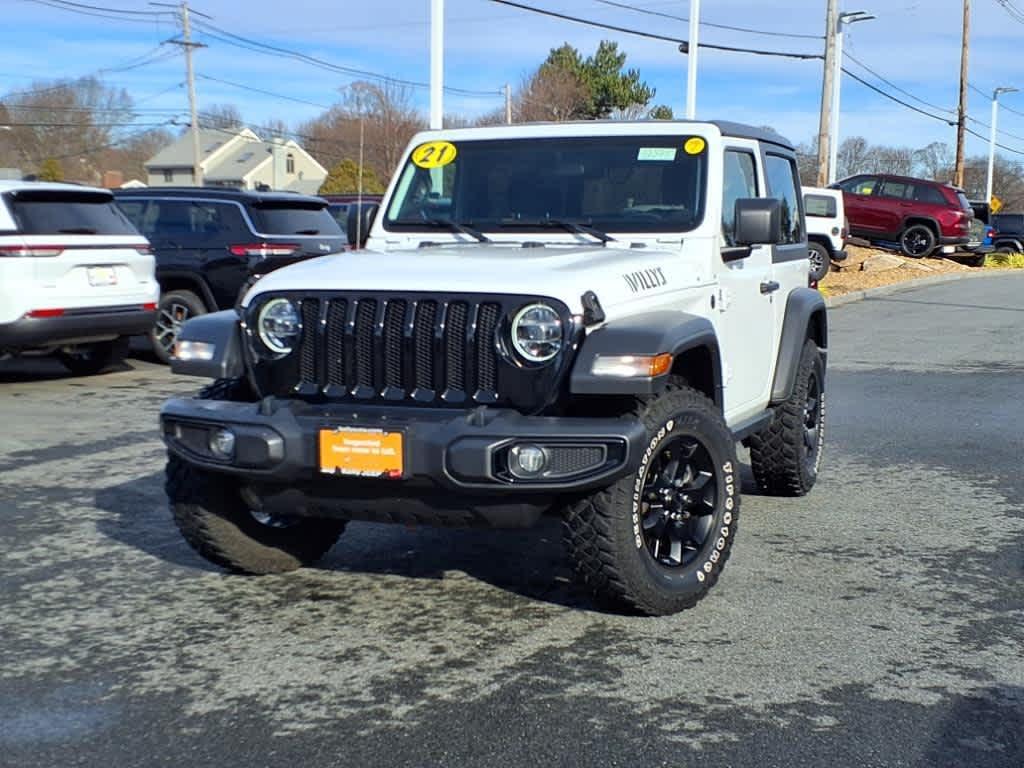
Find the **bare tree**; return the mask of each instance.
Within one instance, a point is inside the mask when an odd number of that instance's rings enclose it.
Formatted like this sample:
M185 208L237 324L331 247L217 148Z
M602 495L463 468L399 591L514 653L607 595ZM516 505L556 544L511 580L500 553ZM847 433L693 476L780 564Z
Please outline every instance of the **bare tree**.
M954 163L954 157L952 148L944 142L934 142L916 151L914 155L917 171L923 177L938 181L948 181L953 177Z
M862 137L850 137L841 143L838 151L837 178L843 178L854 175L873 171L874 167L871 157L870 148L867 140Z
M240 131L244 126L242 115L238 107L232 104L214 104L200 111L199 122L202 127L220 129L227 131Z
M565 68L553 67L543 67L532 75L524 79L515 98L513 109L515 122L555 121L563 121L572 119L589 104L591 98L589 90L579 76Z

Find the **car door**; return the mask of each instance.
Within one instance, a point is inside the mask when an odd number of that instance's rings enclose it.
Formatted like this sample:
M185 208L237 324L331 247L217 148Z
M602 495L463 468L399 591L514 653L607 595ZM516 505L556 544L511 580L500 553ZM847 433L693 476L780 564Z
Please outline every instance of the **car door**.
M883 233L894 238L898 237L903 228L903 220L912 213L915 206L915 185L909 181L897 179L886 179L882 182L880 193L877 199L878 205L878 219L880 228Z
M762 161L758 144L730 138L724 146L723 198L721 227L722 235L719 299L716 305L721 352L725 410L729 420L742 419L758 410L767 396L767 384L772 366L774 313L771 292L765 293L772 280L772 247L756 246L749 249L738 247L733 237L736 200L764 196Z
M844 182L838 186L843 190L846 215L850 222L851 230L854 234L863 235L870 235L879 232L873 195L877 190L878 178L870 176L858 176Z

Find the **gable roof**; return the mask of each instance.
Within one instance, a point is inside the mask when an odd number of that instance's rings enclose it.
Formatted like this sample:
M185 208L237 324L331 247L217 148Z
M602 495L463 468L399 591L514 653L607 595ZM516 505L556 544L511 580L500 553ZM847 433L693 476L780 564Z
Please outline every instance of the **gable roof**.
M260 165L270 159L271 145L268 141L238 141L228 152L218 157L209 166L204 178L210 181L226 181L241 180Z
M208 166L210 161L235 145L244 140L259 140L258 136L247 128L237 132L218 129L199 129L201 162L205 170ZM172 144L162 149L145 163L145 168L191 168L193 160L191 132L187 131Z

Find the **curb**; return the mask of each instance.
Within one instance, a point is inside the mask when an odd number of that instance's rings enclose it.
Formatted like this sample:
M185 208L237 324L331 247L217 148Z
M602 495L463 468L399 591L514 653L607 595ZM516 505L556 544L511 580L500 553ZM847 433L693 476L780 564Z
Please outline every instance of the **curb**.
M825 299L826 307L831 308L838 307L878 296L889 295L918 288L969 279L1004 276L1008 273L1024 275L1024 270L979 270L978 272L962 273L954 273L932 276L853 292Z

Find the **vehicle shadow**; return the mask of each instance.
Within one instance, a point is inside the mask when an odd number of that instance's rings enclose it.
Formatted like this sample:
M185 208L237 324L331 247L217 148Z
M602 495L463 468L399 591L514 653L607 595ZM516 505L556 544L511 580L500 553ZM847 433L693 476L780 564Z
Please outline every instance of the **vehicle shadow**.
M378 524L359 522L351 523L333 550L315 567L320 570L397 576L415 580L439 580L455 570L495 587L532 600L584 609L604 610L573 582L561 541L561 520L550 516L534 528L518 530L456 529ZM96 492L94 499L97 508L110 514L97 523L100 533L175 566L208 571L220 570L195 554L182 538L173 523L164 495L162 473L154 473Z
M956 697L928 741L928 748L919 764L923 766L968 765L1014 768L1024 765L1024 687L1000 683Z

